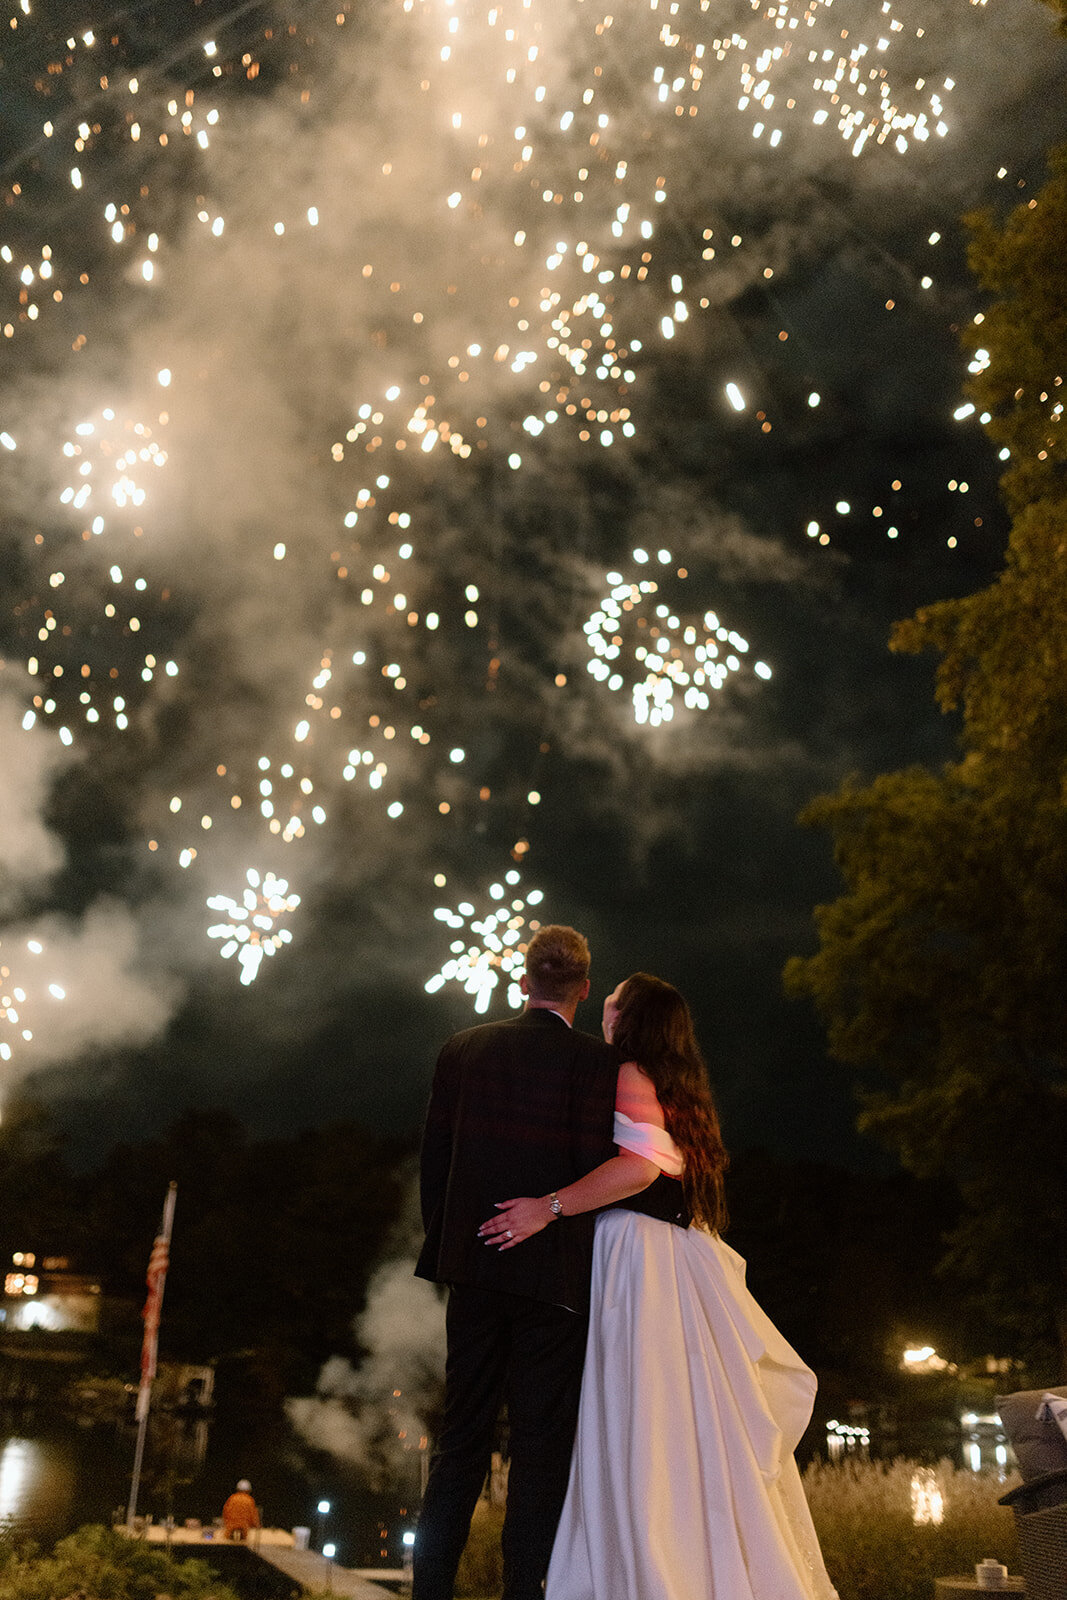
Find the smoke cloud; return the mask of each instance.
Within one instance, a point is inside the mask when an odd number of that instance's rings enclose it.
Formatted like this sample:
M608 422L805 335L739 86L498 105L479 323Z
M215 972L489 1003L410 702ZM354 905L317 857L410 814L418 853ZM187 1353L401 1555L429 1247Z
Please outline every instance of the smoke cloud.
M467 1000L423 1011L422 984L450 952L433 907L477 895L514 865L546 889L546 914L599 924L605 945L629 946L616 888L620 867L655 896L678 860L701 905L716 905L719 872L749 859L753 908L736 926L795 924L776 904L777 860L800 802L847 771L908 755L921 689L901 694L882 657L891 619L989 567L990 551L950 478L993 492L979 442L949 424L961 374L949 325L971 313L954 215L997 189L999 161L1031 170L1053 113L1034 114L1000 151L1018 106L1039 107L1063 56L1033 0L982 7L903 0L874 24L867 0L810 8L816 26L797 32L730 0L675 21L638 4L596 31L580 4L537 4L522 52L501 26L383 3L303 7L301 23L223 20L210 57L195 6L167 8L166 38L139 50L136 94L105 41L73 50L31 211L9 208L23 261L51 262L34 324L18 322L0 402L18 448L4 458L19 549L4 654L37 667L0 701L0 808L3 950L39 936L68 998L48 1003L30 1041L11 1035L11 1072L153 1037L187 1007L202 1021L229 1011L243 970L210 897L243 901L273 871L301 901L292 912L248 908L293 941L264 958L244 1017L273 1073L289 1071L310 1030L385 983L405 1007L412 1104L420 1103L431 1034L468 1016ZM612 571L634 576L634 550L671 551L680 623L714 613L751 648L728 684L667 727L637 726L630 692L593 681L587 628ZM102 783L122 816L107 839L60 838L46 821L58 780ZM928 139L845 141L836 127L842 95L861 105L927 119ZM359 1433L363 1376L336 1369L305 1420ZM691 939L684 897L648 910L665 953ZM797 880L797 901L826 893L826 865ZM393 1039L348 1044L373 1067ZM386 1314L400 1288L384 1278L371 1304ZM736 840L725 869L706 841ZM41 725L69 730L72 748L55 747ZM38 727L17 725L36 693ZM369 1322L368 1346L393 1348Z
M61 865L64 855L63 844L44 820L44 811L55 775L70 759L55 736L38 728L22 729L25 707L12 685L0 690L0 760L3 766L3 778L0 782L0 909L10 913L27 887L38 883Z
M429 1418L440 1403L444 1374L445 1328L444 1300L437 1287L413 1275L416 1257L417 1199L412 1191L401 1231L409 1236L409 1249L382 1264L370 1282L366 1308L353 1326L354 1340L365 1352L357 1364L342 1356L331 1357L320 1373L315 1396L292 1398L285 1404L290 1421L308 1443L358 1467L373 1488L382 1488L412 1474L411 1462L430 1448Z
M77 920L51 913L35 919L32 924L12 925L4 931L3 953L12 952L13 980L28 991L24 1018L32 1038L18 1038L18 1059L25 1069L73 1060L109 1048L144 1044L158 1035L173 1014L181 992L179 981L140 967L143 929L137 916L120 902L103 897L92 904L83 917Z

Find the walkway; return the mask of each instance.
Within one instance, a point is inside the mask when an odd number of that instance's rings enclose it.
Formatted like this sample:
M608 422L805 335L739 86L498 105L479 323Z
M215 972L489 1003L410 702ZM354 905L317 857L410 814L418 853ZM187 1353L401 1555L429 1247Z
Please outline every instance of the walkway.
M295 1548L293 1534L285 1530L268 1528L254 1530L248 1545L225 1543L218 1539L214 1529L204 1530L200 1526L166 1529L160 1524L150 1524L138 1534L152 1544L163 1543L182 1546L182 1554L193 1554L195 1546L207 1554L213 1546L228 1552L247 1548L307 1591L332 1593L342 1600L385 1600L385 1595L394 1594L404 1575L401 1569L351 1569L342 1567L315 1551Z
M347 1600L383 1600L388 1591L378 1583L370 1581L363 1571L341 1567L317 1552L272 1544L261 1544L256 1548L259 1557L307 1589L316 1592L324 1590ZM376 1574L382 1579L399 1580L403 1573L390 1571Z

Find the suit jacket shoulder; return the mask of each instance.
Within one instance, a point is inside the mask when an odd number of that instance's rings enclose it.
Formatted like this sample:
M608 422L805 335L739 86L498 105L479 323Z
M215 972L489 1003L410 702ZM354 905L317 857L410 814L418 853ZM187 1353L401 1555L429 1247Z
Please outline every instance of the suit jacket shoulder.
M474 1283L578 1307L587 1299L592 1217L549 1228L516 1251L501 1253L487 1248L477 1237L477 1228L500 1200L524 1194L542 1194L564 1186L613 1155L612 1130L617 1059L611 1048L587 1033L569 1029L563 1019L543 1008L532 1008L513 1018L464 1029L445 1042L437 1060L424 1134L421 1165L421 1194L426 1240L417 1271L439 1281Z

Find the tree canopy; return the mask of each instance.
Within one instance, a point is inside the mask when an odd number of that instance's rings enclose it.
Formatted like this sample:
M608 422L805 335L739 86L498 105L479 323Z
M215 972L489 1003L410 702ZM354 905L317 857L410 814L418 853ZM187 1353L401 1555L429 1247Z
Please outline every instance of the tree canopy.
M298 1132L285 1139L251 1140L241 1123L223 1109L186 1111L159 1138L115 1146L93 1172L72 1174L42 1109L16 1101L7 1107L0 1133L0 1258L9 1261L14 1249L72 1257L79 1269L98 1274L107 1294L130 1305L130 1359L135 1365L148 1257L170 1179L179 1185L161 1344L163 1356L200 1361L259 1352L261 1377L280 1394L313 1384L320 1366L331 1354L351 1347L353 1321L363 1308L369 1278L384 1252L411 1179L411 1152L404 1146L348 1122Z
M860 1124L890 1144L914 1172L950 1175L964 1200L962 1219L947 1241L946 1265L968 1278L988 1320L1029 1352L1059 1340L1061 1363L1067 1363L1067 823L1067 447L1063 421L1067 351L1067 156L1054 152L1046 185L1002 221L989 212L970 216L970 266L989 301L963 334L971 358L968 392L1006 466L1001 485L1012 520L1004 568L987 589L925 608L893 631L893 650L938 652L936 691L942 710L961 713L960 758L937 773L918 767L846 784L809 805L801 821L830 830L846 892L815 912L820 950L786 966L787 988L813 998L827 1028L831 1054L858 1072L863 1108Z

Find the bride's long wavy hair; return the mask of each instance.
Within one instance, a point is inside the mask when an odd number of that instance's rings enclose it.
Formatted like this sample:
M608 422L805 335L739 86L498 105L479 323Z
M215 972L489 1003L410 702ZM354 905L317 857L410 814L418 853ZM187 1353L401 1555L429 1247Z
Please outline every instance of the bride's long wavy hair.
M624 980L611 1040L623 1060L636 1061L652 1081L665 1118L666 1127L684 1157L683 1188L694 1220L716 1233L722 1233L727 1221L724 1180L729 1158L722 1139L719 1120L709 1086L706 1066L696 1039L691 1013L684 998L674 987L650 974L639 972Z

